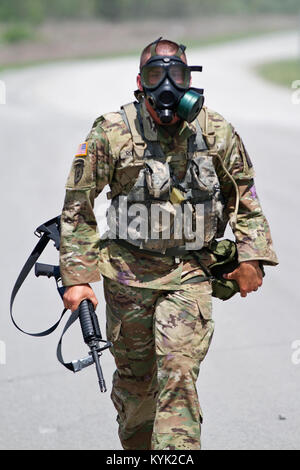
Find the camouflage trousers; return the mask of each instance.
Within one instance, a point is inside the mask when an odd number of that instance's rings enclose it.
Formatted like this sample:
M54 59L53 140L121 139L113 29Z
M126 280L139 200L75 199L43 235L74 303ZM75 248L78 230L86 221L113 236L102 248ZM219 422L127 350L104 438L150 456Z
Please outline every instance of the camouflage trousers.
M104 277L104 289L107 306L107 337L114 344L111 349L117 368L113 377L113 385L111 397L118 414L119 436L124 450L139 450L143 449L194 450L200 449L200 439L202 414L198 399L196 385L201 361L206 355L213 335L214 325L211 315L211 285L207 282L185 284L177 291L162 291L126 286Z

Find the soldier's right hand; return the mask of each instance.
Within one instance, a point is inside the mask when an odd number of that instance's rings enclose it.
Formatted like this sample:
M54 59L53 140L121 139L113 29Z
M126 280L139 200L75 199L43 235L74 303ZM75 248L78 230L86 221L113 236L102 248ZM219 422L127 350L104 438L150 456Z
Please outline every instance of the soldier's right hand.
M89 284L80 284L72 286L66 288L63 298L65 308L69 309L73 312L78 308L82 300L88 299L93 303L95 310L99 302L98 301L93 290Z

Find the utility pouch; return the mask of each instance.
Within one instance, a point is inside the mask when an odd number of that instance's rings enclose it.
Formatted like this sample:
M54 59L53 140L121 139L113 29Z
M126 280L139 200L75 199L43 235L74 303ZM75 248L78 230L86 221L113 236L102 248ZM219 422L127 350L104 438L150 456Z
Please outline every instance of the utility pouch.
M166 198L169 199L170 185L171 181L170 174L169 165L167 162L163 163L159 161L152 159L148 159L146 162L146 181L150 196L156 199Z

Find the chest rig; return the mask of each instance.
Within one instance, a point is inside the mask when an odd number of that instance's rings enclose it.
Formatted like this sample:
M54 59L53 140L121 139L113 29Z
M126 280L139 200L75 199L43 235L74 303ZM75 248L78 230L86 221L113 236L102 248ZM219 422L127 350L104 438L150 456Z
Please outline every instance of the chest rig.
M163 151L154 128L145 134L140 109L141 104L131 103L121 108L121 115L132 136L133 152L120 153L120 158L115 170L114 177L108 197L112 202L107 214L107 219L111 237L122 239L136 247L161 253L173 248L183 248L187 250L196 250L208 245L214 238L222 236L224 232L223 221L223 202L218 177L215 170L212 157L204 140L199 120L193 122L198 132L188 138L185 154L166 156ZM185 174L180 180L174 171L174 165L180 160L185 160Z

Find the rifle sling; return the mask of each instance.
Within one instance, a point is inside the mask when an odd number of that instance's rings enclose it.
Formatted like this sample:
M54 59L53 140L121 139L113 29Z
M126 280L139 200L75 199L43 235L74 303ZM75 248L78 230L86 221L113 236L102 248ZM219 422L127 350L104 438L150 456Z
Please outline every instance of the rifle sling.
M62 340L64 335L71 325L78 319L79 315L79 307L78 309L71 313L71 314L65 326L62 334L60 338L59 342L57 346L57 350L56 352L58 361L69 370L75 373L74 367L72 362L66 363L63 358L62 353ZM66 311L66 310L67 309L63 310Z
M13 307L16 296L31 270L43 252L50 240L49 235L44 233L31 253L21 271L16 281L11 295L10 304L10 313L12 321L14 325L18 330L27 335L35 337L44 337L49 335L56 330L60 323L64 315L67 311L66 307L62 313L59 319L53 326L46 330L39 333L33 333L27 332L20 328L15 321L13 315ZM75 310L69 318L65 326L57 347L57 358L60 363L68 369L74 372L73 362L65 363L62 356L62 339L64 335L70 326L78 319L79 315L79 309Z
M47 234L43 234L39 241L28 258L19 275L14 286L11 296L10 303L10 315L13 323L16 328L20 331L30 336L37 337L43 337L48 335L52 333L57 328L67 309L64 309L59 320L50 328L46 330L39 333L30 333L25 331L18 326L15 321L13 315L13 305L17 294L31 270L42 253L46 247L50 240L49 236Z

